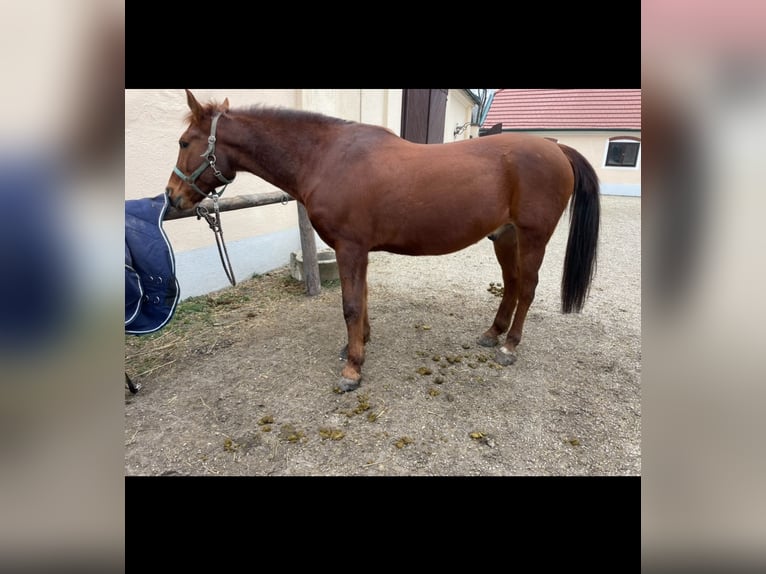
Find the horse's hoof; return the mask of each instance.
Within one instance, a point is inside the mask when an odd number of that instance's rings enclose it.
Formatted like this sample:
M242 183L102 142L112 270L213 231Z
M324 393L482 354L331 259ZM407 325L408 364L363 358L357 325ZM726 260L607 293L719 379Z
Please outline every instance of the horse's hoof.
M341 379L337 387L336 387L338 391L342 393L351 391L356 389L360 387L361 382L361 378L356 380L349 379L345 377L341 377Z
M497 346L498 342L497 337L489 336L485 334L480 337L477 341L479 345L486 347L493 347Z
M495 357L495 361L501 365L506 366L511 365L516 362L517 358L516 354L508 350L505 346L501 346L496 350Z

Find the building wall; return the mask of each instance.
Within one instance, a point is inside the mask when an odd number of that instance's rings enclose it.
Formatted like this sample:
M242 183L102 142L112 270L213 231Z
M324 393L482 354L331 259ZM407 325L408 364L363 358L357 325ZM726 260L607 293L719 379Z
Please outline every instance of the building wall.
M444 143L462 140L471 137L478 137L478 127L472 129L470 125L472 108L476 103L461 89L449 89L448 96L445 121ZM470 124L458 134L455 134L455 128L466 124Z
M640 150L636 167L605 167L606 155L610 138L619 137L631 137L641 139L641 132L632 130L616 131L547 131L530 131L529 133L555 139L559 142L574 148L584 155L592 164L596 171L600 181L602 194L611 195L618 195L641 196L641 152Z

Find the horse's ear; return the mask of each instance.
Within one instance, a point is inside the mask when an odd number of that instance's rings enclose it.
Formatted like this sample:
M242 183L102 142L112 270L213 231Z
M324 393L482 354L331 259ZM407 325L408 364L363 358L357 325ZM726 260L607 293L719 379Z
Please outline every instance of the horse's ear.
M202 114L202 107L200 103L196 99L192 93L186 88L187 102L190 109L195 120L199 120Z
M223 112L227 112L229 109L229 102L228 98L229 97L225 98L221 107Z

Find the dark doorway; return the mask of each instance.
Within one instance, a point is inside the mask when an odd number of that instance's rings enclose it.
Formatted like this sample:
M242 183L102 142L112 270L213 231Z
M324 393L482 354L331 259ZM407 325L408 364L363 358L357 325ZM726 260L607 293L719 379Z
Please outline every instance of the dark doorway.
M417 143L443 143L448 89L443 89L403 89L401 136L406 140Z

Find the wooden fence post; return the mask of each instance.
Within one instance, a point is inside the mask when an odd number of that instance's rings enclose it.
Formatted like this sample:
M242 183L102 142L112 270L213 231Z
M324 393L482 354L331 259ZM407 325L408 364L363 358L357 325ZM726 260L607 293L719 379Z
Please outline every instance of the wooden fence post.
M305 279L307 295L311 296L318 295L321 291L321 286L314 230L311 224L304 206L297 202L301 245L303 262L303 271Z

